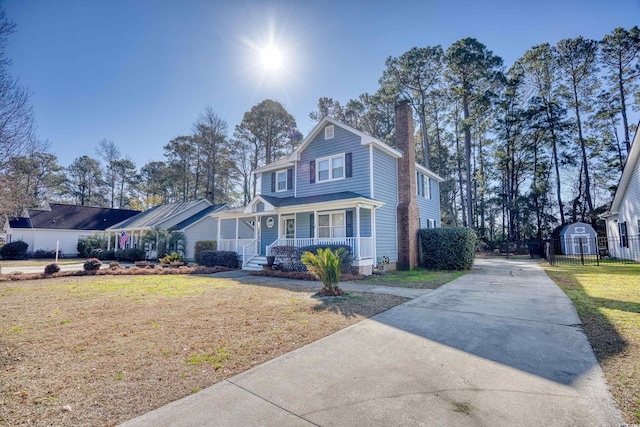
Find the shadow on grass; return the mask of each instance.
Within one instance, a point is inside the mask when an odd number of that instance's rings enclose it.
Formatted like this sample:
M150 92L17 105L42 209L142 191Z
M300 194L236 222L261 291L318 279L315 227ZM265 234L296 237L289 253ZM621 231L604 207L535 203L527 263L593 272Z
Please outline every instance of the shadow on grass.
M626 351L629 345L608 318L599 309L606 309L640 314L640 304L635 302L592 296L585 290L577 276L587 273L600 274L606 274L606 271L598 270L608 267L604 265L584 267L577 266L569 267L558 267L548 270L549 274L570 298L576 307L583 324L583 328L589 339L597 359L601 363ZM630 276L637 276L640 280L640 266L634 265L616 267L616 274L624 274L627 270Z

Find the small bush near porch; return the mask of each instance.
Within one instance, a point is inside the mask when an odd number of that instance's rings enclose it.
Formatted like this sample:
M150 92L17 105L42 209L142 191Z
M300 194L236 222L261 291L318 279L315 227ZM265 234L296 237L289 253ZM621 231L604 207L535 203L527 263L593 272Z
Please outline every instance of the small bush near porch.
M348 245L333 245L314 245L301 247L289 246L276 246L271 249L271 253L275 258L275 264L279 270L287 272L306 272L308 269L302 261L302 256L305 252L309 252L313 254L317 253L318 249L328 249L334 252L343 249L347 253L342 263L342 273L350 273L353 260L353 249Z

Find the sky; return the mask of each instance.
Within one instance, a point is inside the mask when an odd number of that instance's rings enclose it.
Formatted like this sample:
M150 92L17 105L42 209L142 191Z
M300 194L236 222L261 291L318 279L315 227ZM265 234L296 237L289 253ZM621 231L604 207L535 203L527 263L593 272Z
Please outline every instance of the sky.
M320 97L331 97L343 104L365 92L375 93L388 56L396 57L414 47L441 45L446 50L454 41L473 36L502 58L507 69L530 47L580 35L598 40L617 27L629 28L640 23L640 0L516 0L328 1L102 0L0 0L8 18L17 23L17 32L10 36L5 54L12 60L11 73L32 92L31 102L35 112L38 136L47 142L63 167L84 154L94 158L99 140L112 140L139 168L151 161L164 160L163 146L176 136L189 134L193 124L208 105L227 123L229 137L250 108L266 99L277 100L296 119L299 130L306 136L315 124L309 117ZM281 68L271 69L261 61L261 51L271 44L282 54Z

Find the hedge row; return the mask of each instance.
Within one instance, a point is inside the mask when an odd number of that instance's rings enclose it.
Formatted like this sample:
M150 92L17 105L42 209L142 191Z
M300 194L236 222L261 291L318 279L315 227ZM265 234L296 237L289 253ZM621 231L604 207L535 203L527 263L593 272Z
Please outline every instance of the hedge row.
M196 263L200 264L200 255L203 251L207 250L212 251L217 251L217 242L214 240L205 240L203 241L196 241L194 245L194 259Z
M470 228L457 227L453 228L441 228L423 229L419 231L420 241L422 252L421 264L428 269L441 270L462 270L469 269L473 266L473 262L477 239L476 233Z
M236 253L231 251L223 251L205 250L200 253L199 258L198 264L202 266L209 267L219 266L231 268L238 268L239 264L238 261L238 257Z
M127 248L129 249L119 250L115 252L115 259L122 261L140 261L145 260L146 255L144 250L139 248Z

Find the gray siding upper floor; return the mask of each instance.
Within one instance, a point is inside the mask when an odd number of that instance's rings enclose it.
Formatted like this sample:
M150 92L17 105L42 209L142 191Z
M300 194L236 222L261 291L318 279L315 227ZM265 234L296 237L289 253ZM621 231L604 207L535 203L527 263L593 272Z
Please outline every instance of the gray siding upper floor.
M417 194L417 203L419 211L420 224L420 228L428 228L429 219L435 221L435 227L438 228L441 226L440 221L440 198L439 183L433 179L429 179L429 198Z
M376 210L375 214L376 244L376 257L383 256L388 256L391 262L397 262L397 211L396 211L398 200L397 177L397 167L398 163L396 159L392 158L374 147L373 152L373 171L374 191L373 198L384 202L385 204Z
M295 180L295 173L293 173L293 167L288 169L281 169L277 171L271 172L266 172L261 174L261 195L267 195L277 197L289 197L294 196ZM293 188L281 191L277 191L277 172L280 172L284 170L288 170L292 170L293 175L292 176L292 187ZM276 179L276 183L272 185L274 178ZM276 191L272 191L272 188L276 188Z
M361 145L360 137L336 125L334 125L334 138L325 140L325 131L320 131L317 135L301 153L300 160L297 165L297 197L301 197L345 191L351 191L370 198L369 147ZM316 172L318 167L317 159L340 154L351 153L352 159L352 177L325 182L310 182L310 161L316 161Z

